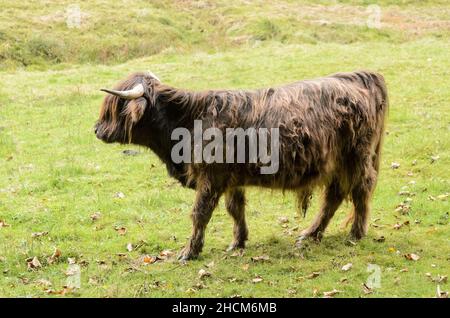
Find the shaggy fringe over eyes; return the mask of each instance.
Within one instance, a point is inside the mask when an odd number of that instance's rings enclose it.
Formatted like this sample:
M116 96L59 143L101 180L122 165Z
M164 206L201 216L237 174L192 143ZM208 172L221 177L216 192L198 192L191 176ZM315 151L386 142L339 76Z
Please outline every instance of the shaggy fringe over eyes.
M131 89L138 84L143 83L145 90L144 97L142 97L129 101L122 99L117 96L109 94L105 96L99 115L99 121L105 123L104 131L109 136L118 131L126 131L126 138L128 143L130 143L132 138L132 131L133 125L137 123L142 117L145 111L146 107L149 107L147 100L149 100L151 105L155 105L155 97L153 93L153 88L157 80L147 73L140 72L132 74L125 80L116 85L113 89L118 90L127 90Z

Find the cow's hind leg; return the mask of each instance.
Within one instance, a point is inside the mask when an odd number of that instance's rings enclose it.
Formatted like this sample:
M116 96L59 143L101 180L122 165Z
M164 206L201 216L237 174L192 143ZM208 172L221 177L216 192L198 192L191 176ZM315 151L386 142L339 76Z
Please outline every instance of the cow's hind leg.
M338 208L342 202L344 198L344 194L337 180L333 180L327 188L325 192L325 196L323 204L319 213L310 227L302 232L296 243L297 247L301 247L302 241L308 238L311 238L317 241L321 239L326 228L329 222Z
M239 188L232 188L226 192L225 196L225 200L226 208L228 212L232 217L234 221L234 226L233 230L234 238L233 242L229 246L228 250L232 250L238 248L245 248L245 242L248 238L248 231L245 219L245 194L243 189Z
M192 259L197 257L201 251L204 243L204 233L207 225L212 215L213 210L216 207L221 195L221 192L216 190L205 187L205 189L200 188L197 192L196 199L192 213L193 228L191 237L189 241L178 257L181 261Z
M362 175L360 179L353 188L351 194L354 207L353 219L353 223L350 234L355 239L361 239L367 232L367 226L369 214L370 210L369 203L376 181L376 170L368 163L363 171Z

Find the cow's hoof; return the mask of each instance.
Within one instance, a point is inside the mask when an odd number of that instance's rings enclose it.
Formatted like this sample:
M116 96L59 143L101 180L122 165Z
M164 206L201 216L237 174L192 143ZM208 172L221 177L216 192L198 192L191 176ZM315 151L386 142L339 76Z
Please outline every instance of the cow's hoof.
M226 250L228 252L230 252L236 250L241 250L245 248L245 242L234 242L230 244Z
M198 254L196 254L189 250L183 249L180 253L177 258L179 262L186 262L190 260L192 260L198 258Z
M309 243L312 242L318 243L320 242L320 238L315 236L304 234L298 237L295 243L295 247L299 249L304 249L309 247Z
M310 238L306 235L301 235L296 239L295 246L298 249L304 249L308 247L308 238Z

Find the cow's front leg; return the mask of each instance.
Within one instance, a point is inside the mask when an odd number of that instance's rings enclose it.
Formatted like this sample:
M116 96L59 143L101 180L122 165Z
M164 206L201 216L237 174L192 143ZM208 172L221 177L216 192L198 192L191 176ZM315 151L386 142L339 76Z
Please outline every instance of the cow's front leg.
M201 251L204 243L204 233L207 225L212 215L212 213L220 198L221 192L213 189L201 189L197 191L196 198L192 214L193 228L191 237L184 249L181 252L178 258L183 261L196 258Z

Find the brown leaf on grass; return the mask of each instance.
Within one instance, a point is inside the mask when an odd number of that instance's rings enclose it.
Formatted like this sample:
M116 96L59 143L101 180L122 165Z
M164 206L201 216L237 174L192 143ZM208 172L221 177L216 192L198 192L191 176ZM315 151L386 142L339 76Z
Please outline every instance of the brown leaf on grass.
M115 227L115 229L119 235L125 235L127 231L127 229L126 228L122 226L123 227Z
M352 267L353 266L352 263L348 263L346 264L343 266L342 266L341 270L344 271L349 271Z
M436 198L443 201L446 200L449 195L449 193L445 193L445 194L438 195Z
M249 264L247 263L243 265L242 268L244 271L248 271L249 267Z
M58 260L62 254L60 250L57 248L55 248L53 254L47 259L49 260L47 260L49 264L51 264Z
M144 255L146 256L143 256L142 261L145 265L152 264L158 261L159 259L156 257L148 255Z
M411 211L411 206L408 204L403 202L401 203L396 207L395 212L400 212L402 214L406 214Z
M447 283L448 277L447 275L438 275L437 278L434 279L434 283L435 282L440 284L441 282L442 284Z
M162 260L166 260L170 258L176 254L173 251L169 250L164 250L162 251L161 251L158 258Z
M69 293L71 293L73 292L73 288L65 287L61 290L57 291L50 289L45 290L46 293L49 294L55 295L59 295L63 296Z
M380 243L385 241L385 237L383 236L379 236L379 237L372 239L376 242L379 242Z
M312 273L304 277L307 279L313 279L317 277L322 273L319 272L312 272Z
M9 225L11 224L7 224L6 221L2 220L0 220L0 228L7 227L11 226Z
M348 279L347 277L343 277L340 279L340 283L345 283L349 280Z
M408 272L408 268L404 268L400 270L401 273L406 272Z
M441 291L440 285L437 285L436 290L436 297L439 298L446 299L448 298L448 294L450 294L446 291Z
M206 277L210 277L211 275L211 273L203 269L200 269L198 273L199 280L200 279L202 279Z
M97 211L98 212L95 212L91 215L90 216L91 220L94 221L95 221L101 218L101 212Z
M289 219L287 217L283 216L278 218L278 222L281 224L288 223L289 221Z
M49 280L43 279L39 279L35 281L35 284L41 287L44 287L48 289L49 288L53 285L52 284Z
M260 276L256 276L256 277L252 279L252 283L258 283L263 281L263 278Z
M400 163L394 162L392 162L391 165L391 169L398 169L400 167Z
M431 273L426 273L425 275L433 282L439 284L444 284L446 283L448 279L447 275L437 275L437 277L433 278Z
M204 266L208 267L206 268L213 268L215 266L215 262L213 261L212 261Z
M31 237L34 238L40 237L43 236L48 235L48 231L44 231L42 232L38 232L32 233Z
M330 298L335 296L336 294L341 293L343 292L335 289L331 290L333 291L329 291L323 292L324 298Z
M251 260L254 262L265 261L269 261L270 259L271 258L267 255L260 255L262 256L251 257Z
M373 292L372 288L371 288L365 283L363 283L362 286L364 294L371 294Z
M403 256L408 260L417 261L420 259L420 256L416 254L412 253L408 253Z
M39 260L35 255L33 258L31 258L27 259L27 266L29 270L38 269L42 267L42 265Z
M127 254L125 253L116 253L116 256L120 259L118 260L123 260L127 258Z

